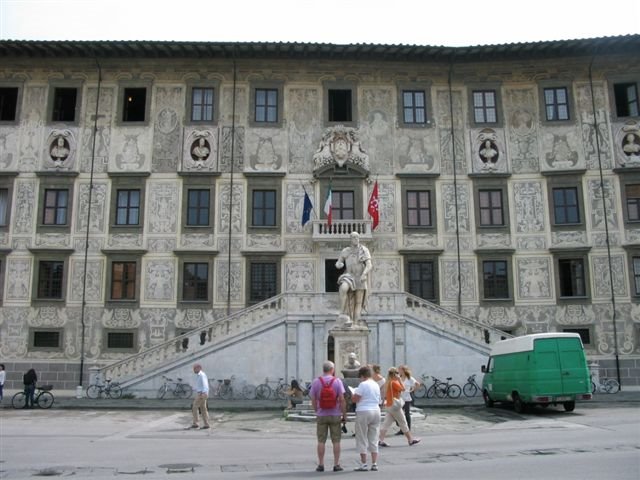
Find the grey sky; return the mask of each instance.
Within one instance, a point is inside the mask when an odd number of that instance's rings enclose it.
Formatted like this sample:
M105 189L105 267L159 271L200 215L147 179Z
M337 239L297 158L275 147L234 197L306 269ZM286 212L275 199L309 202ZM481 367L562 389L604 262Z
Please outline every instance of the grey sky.
M155 40L192 41L263 41L440 45L455 46L585 38L640 33L640 0L631 0L617 4L594 0L538 0L532 3L513 0L457 1L435 0L197 0L0 0L0 38L38 40Z

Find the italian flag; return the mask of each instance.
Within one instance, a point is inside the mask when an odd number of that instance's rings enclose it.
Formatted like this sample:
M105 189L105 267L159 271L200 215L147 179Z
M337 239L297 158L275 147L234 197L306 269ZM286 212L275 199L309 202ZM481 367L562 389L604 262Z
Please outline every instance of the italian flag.
M327 218L327 222L329 227L331 226L332 220L332 190L330 185L329 187L324 207L324 212Z

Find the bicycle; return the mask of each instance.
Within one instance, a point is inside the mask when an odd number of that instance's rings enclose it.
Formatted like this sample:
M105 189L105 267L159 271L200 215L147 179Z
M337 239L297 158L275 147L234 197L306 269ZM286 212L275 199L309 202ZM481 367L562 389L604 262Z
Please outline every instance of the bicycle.
M277 381L270 381L267 376L264 383L257 386L256 391L255 397L258 399L268 399L273 396L278 399L283 400L286 398L286 391L291 387L286 383L282 377ZM271 383L275 383L276 385L273 389L268 385Z
M463 392L465 396L470 397L474 397L477 393L482 391L482 387L475 381L476 374L472 374L472 375L468 377L467 382L463 387Z
M34 404L43 409L50 409L54 402L56 400L51 392L53 385L43 385L36 388L36 394L34 397ZM26 408L26 395L24 391L15 394L12 398L11 403L14 409Z
M433 398L434 396L438 398L443 398L448 397L454 399L460 397L461 392L461 388L459 385L450 383L453 377L447 377L447 381L445 383L437 378L432 376L433 383L427 391L427 398Z
M415 389L413 393L416 398L423 398L428 395L427 394L428 389L427 384L429 381L429 376L425 374L422 374L421 377L420 385Z
M233 375L227 379L209 379L210 389L210 398L219 398L227 400L233 398L233 388L232 383L235 379L235 375Z
M612 378L599 378L597 384L593 381L593 377L592 375L591 388L591 392L594 393L598 392L601 393L607 393L614 394L620 391L620 385L618 381Z
M119 399L122 395L122 388L118 382L114 382L110 379L106 379L104 384L91 384L86 390L87 397L91 399L95 399L100 398L103 394L107 397L114 399Z
M163 375L164 383L159 389L157 393L157 399L163 399L167 393L167 392L171 392L175 397L180 398L184 398L186 399L191 397L193 393L193 389L191 385L187 383L183 383L181 378L177 378L177 380L173 380L172 378Z

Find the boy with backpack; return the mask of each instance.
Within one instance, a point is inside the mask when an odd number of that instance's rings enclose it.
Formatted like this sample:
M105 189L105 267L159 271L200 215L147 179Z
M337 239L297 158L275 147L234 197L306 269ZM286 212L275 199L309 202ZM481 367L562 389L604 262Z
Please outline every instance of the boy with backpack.
M345 391L342 382L334 376L335 368L333 362L327 361L323 363L323 375L314 380L309 393L312 405L317 417L317 445L318 465L315 471L320 472L324 471L324 460L326 439L330 436L333 447L334 462L333 471L336 472L344 470L340 465L341 422L346 421L346 404L344 395Z

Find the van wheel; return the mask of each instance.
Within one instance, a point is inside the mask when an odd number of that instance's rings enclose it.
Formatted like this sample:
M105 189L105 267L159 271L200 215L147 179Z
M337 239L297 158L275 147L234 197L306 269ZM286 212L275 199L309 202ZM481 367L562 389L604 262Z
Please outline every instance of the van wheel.
M564 410L567 412L572 412L575 408L575 401L569 401L563 403Z
M494 407L494 402L490 397L487 391L485 390L483 390L483 395L484 403L487 408L491 408Z
M525 413L527 409L526 405L517 394L514 394L513 397L514 408L515 412L520 413L518 414Z

